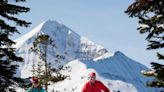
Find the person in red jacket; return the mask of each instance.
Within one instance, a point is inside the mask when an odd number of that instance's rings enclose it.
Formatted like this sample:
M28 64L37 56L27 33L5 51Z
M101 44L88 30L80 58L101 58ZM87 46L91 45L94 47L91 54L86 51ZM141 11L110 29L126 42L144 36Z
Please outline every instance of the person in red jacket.
M90 79L83 87L81 92L100 92L104 91L105 92L110 92L110 90L101 82L97 80L96 79L96 73L93 72L89 74Z

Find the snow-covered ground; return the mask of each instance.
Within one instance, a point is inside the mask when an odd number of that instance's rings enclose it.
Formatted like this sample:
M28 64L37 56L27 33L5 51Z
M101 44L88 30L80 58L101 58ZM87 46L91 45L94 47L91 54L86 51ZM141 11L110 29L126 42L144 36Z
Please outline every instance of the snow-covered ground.
M136 88L131 84L129 83L124 82L120 80L113 80L106 78L102 77L104 76L99 75L99 74L96 69L92 68L87 68L87 65L83 62L93 62L91 61L83 61L75 60L70 62L66 65L69 66L71 66L71 71L69 72L65 72L65 74L70 75L70 78L66 79L66 80L53 85L51 85L50 90L54 90L57 91L55 90L62 92L81 92L81 90L83 86L88 80L88 74L91 72L96 72L97 74L97 80L99 80L103 82L111 91L111 92L116 91L127 92L127 89L130 92L137 92ZM99 67L99 65L94 66L97 67ZM107 72L105 69L104 72ZM90 65L89 63L88 65Z
M70 70L66 71L61 71L65 74L70 76L70 77L61 82L60 82L50 85L49 90L51 92L52 90L57 91L57 90L61 92L80 92L81 89L84 84L88 79L88 74L94 70L97 74L97 79L103 82L111 91L112 92L118 92L116 91L125 92L158 92L158 90L157 89L149 88L145 86L146 81L151 80L150 78L145 78L145 77L141 75L140 71L146 69L147 69L147 67L131 59L121 52L119 51L112 53L105 49L104 47L97 44L89 40L85 37L82 37L66 26L55 21L54 21L49 20L42 23L28 33L21 37L16 40L17 45L16 43L15 47L17 48L17 54L23 57L25 62L21 63L20 62L20 67L18 68L16 76L21 76L19 77L25 78L29 77L33 74L31 72L32 68L33 60L36 65L38 58L36 54L30 52L29 49L32 45L32 43L37 35L42 34L48 34L54 41L57 47L57 48L52 47L48 47L48 56L47 61L51 63L53 68L54 67L59 67L63 65L66 66L70 66L71 68ZM54 56L58 54L64 56L65 58L56 62L57 59ZM16 89L21 91L17 92L22 92L22 89Z

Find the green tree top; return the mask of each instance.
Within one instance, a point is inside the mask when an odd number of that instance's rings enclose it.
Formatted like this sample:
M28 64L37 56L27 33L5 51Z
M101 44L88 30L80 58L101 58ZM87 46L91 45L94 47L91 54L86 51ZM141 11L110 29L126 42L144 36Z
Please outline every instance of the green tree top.
M131 4L125 12L130 17L137 17L139 19L139 23L140 25L137 30L142 34L147 34L146 39L148 42L147 50L155 49L162 49L164 47L164 0L137 0L132 4ZM153 69L143 72L144 75L153 77L156 79L152 80L154 81L148 82L148 86L155 87L164 87L164 65L152 62L151 64ZM164 54L160 54L164 52L161 50L160 53L158 51L157 55L158 59L164 60Z
M12 62L17 61L23 61L23 59L22 58L15 55L15 50L12 46L15 42L11 39L8 37L11 36L15 33L19 33L17 26L26 27L27 27L32 23L28 22L24 21L26 20L19 19L19 18L15 16L18 15L22 13L25 13L30 11L30 9L26 7L14 4L15 3L20 2L24 2L27 0L0 0L0 67L1 71L0 72L0 92L5 92L10 90L11 91L14 89L7 88L15 83L20 83L20 81L16 81L21 78L18 78L14 77L15 72L16 74L16 70L18 66L19 65L14 65L17 64ZM11 24L14 23L15 23L15 25Z

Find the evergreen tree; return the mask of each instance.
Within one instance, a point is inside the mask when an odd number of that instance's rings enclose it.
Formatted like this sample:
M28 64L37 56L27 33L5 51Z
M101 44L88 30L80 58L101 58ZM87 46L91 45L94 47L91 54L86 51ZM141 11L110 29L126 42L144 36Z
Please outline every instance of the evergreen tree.
M53 42L51 38L47 35L40 35L38 36L37 36L33 43L33 47L30 49L35 52L37 53L35 54L38 54L41 60L44 61L45 69L42 74L41 73L43 72L41 71L40 73L41 75L40 75L36 77L40 77L39 78L43 85L44 84L47 91L48 88L49 83L48 85L48 83L49 81L56 82L63 80L67 77L62 75L58 72L60 70L52 68L50 62L48 65L47 58L47 54L48 46L56 47L56 46ZM57 76L52 76L52 73L55 72L57 73ZM39 69L36 71L40 71ZM40 65L39 68L41 67Z
M138 29L141 34L147 34L146 40L148 41L147 49L149 50L154 49L162 49L164 46L164 0L136 0L133 4L129 6L127 10L124 12L126 13L131 17L137 17L139 20L140 27L139 25ZM156 87L164 87L164 65L157 63L152 62L151 64L153 69L143 72L144 75L154 77L155 79L150 82L146 83L149 85L147 86ZM163 60L164 60L164 54L160 54L163 52L159 51L161 52L157 52L157 55L158 59Z
M12 47L13 43L14 44L16 43L8 36L12 36L15 33L19 33L19 32L16 27L17 26L28 27L31 23L24 20L19 19L15 16L22 13L30 12L29 11L30 9L25 7L14 4L14 3L21 2L25 2L25 0L0 0L0 70L0 92L4 92L8 90L9 90L9 86L13 85L14 83L18 82L17 80L21 78L18 78L14 77L14 75L18 66L15 62L23 61L23 59L22 58L15 55L15 48ZM14 23L15 23L15 25L11 24ZM13 1L12 3L10 2ZM10 91L12 90L11 88Z

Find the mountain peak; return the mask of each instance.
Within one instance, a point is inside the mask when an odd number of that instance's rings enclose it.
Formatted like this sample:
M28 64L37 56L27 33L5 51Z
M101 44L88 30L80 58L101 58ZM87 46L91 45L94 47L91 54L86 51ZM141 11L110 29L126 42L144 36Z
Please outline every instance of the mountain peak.
M59 25L60 23L55 20L49 20L51 19L44 21L44 24L54 24Z
M125 56L126 55L121 52L121 51L117 51L116 50L115 55Z
M65 63L67 63L69 61L76 59L84 60L89 59L93 59L98 57L108 52L105 48L89 40L85 37L82 37L69 28L64 25L57 22L57 21L48 20L43 22L36 27L34 29L27 33L23 36L17 39L16 38L16 43L15 47L17 48L17 53L24 58L25 58L25 63L28 63L29 69L32 67L30 67L32 63L30 62L29 64L29 61L34 61L34 59L37 61L35 57L33 57L33 53L28 50L30 49L33 43L33 42L38 35L43 34L49 35L55 44L57 48L55 48L50 46L49 45L47 49L48 49L47 53L48 53L47 57L48 57L47 61L53 65L54 63L55 66L53 67L61 67L57 65L56 65L56 58L55 57L56 55L60 55L66 60L61 60ZM23 73L20 73L22 77L25 77L30 76ZM20 69L27 72L29 72L25 70L29 70L26 68L24 69ZM26 66L26 64L22 65L25 66Z
M62 24L61 24L58 22L54 20L47 20L41 23L30 31L30 32L27 33L21 37L20 37L15 40L16 44L16 45L13 47L18 48L24 44L25 42L31 38L35 38L38 34L46 34L52 37L54 37L56 35L69 34L73 33L79 36L79 35L74 32L69 28Z
M52 30L55 31L52 29L57 28L66 27L62 24L61 24L58 22L54 20L46 20L45 22L44 20L41 30L44 31L50 31Z

